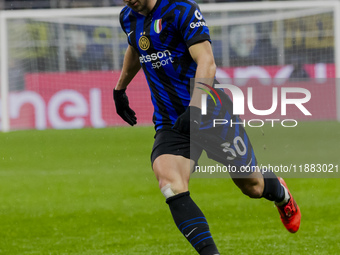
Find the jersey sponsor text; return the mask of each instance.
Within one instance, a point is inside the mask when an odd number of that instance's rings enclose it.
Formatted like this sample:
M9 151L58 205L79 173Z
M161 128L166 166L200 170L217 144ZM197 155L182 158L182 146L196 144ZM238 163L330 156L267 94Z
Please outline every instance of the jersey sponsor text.
M152 68L154 69L158 69L162 66L164 66L170 63L174 63L174 62L171 56L171 52L168 50L164 50L166 51L161 51L147 55L141 55L139 58L141 64L150 62L157 61L157 62L152 63Z

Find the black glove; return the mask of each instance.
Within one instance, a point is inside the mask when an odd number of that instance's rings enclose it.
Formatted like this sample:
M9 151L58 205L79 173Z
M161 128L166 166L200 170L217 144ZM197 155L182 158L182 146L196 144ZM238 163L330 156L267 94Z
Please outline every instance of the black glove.
M136 113L129 107L129 103L128 98L125 92L126 90L127 89L117 90L114 89L113 92L113 98L115 102L116 110L117 114L125 121L132 126L136 124L137 122Z
M201 109L197 107L191 106L189 106L184 113L179 116L176 121L173 127L175 129L182 133L187 134L191 133L196 132L199 130L201 122Z

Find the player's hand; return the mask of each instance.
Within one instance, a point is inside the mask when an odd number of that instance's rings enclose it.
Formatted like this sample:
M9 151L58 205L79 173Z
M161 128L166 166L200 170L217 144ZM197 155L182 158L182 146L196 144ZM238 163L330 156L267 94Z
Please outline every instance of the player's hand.
M114 89L113 92L113 98L115 103L116 109L117 114L125 121L132 126L136 124L137 122L136 113L129 107L129 103L128 98L125 92L126 90L127 89L117 90Z
M199 130L201 122L201 109L197 107L193 106L189 106L184 113L179 116L176 121L173 127L175 129L176 129L182 133L187 134L191 133L196 132Z

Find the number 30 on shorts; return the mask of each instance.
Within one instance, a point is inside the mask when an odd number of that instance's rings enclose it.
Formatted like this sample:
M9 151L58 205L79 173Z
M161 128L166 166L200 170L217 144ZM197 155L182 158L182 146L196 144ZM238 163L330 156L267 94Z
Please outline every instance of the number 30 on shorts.
M247 152L247 148L243 140L240 136L236 136L233 141L233 144L235 149L231 148L230 149L231 143L227 142L224 143L220 145L223 149L222 149L224 153L228 153L228 152L232 155L227 156L227 160L232 160L236 158L237 156L237 154L241 156L244 156Z

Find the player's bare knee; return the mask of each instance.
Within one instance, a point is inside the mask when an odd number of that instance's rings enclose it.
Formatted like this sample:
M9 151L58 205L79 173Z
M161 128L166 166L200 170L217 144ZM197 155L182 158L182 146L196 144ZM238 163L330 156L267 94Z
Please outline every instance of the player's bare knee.
M263 189L260 188L262 187L256 186L251 186L253 187L249 187L248 190L247 195L251 198L260 198L262 197Z
M166 199L177 194L182 193L188 191L188 186L183 180L171 181L164 179L160 179L159 182L159 187L162 193L165 197Z
M261 198L263 194L264 186L264 182L261 174L258 178L257 174L253 174L255 175L248 178L233 178L233 180L243 193L251 198Z
M190 177L190 162L188 159L172 155L161 155L154 161L153 165L153 169L156 177L159 183L159 187L166 198L184 192L188 191L188 185Z
M260 198L262 197L263 189L260 185L247 185L241 189L243 193L251 198Z

